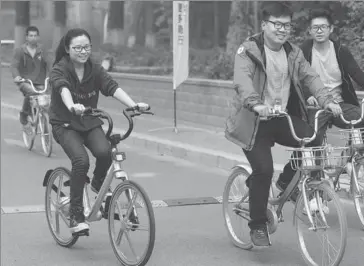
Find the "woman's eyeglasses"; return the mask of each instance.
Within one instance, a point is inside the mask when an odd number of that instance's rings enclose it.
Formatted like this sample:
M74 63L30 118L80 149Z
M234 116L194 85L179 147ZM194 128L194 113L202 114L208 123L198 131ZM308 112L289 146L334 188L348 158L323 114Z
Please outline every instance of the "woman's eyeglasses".
M75 50L74 51L78 53L82 52L83 48L86 52L90 52L92 47L92 45L88 45L84 46L75 46L71 48Z

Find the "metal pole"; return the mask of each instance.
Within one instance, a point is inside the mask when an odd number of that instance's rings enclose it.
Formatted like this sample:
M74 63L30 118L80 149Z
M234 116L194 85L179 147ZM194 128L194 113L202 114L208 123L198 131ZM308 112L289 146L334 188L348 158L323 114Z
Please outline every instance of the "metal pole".
M178 88L174 89L174 132L177 133L178 133L177 124L177 115L176 110L177 108L176 103L177 105L176 94L177 89Z

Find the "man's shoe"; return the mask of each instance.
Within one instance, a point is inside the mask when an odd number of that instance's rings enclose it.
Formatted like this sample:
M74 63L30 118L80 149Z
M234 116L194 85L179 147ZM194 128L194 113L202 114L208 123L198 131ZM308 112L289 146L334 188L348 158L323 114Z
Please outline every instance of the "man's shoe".
M76 236L76 235L80 236L85 235L89 236L89 226L85 221L85 217L83 212L83 208L82 207L80 208L75 208L70 210L70 230L72 234L72 235Z
M250 232L250 236L252 241L255 246L270 246L271 244L269 238L267 227L268 226L264 225L256 229L252 229Z

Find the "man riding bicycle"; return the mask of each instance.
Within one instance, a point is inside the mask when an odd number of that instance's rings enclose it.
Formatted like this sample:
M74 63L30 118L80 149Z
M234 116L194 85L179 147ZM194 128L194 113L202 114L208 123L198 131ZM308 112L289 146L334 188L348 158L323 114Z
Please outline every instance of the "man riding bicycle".
M34 93L30 84L26 82L22 82L22 79L30 79L36 89L40 90L44 89L44 83L51 66L45 53L38 42L39 38L39 31L37 27L29 26L26 30L26 42L20 47L15 49L13 60L11 66L12 75L21 92L23 93L24 97L22 108L20 112L20 121L22 125L26 125L28 123L27 118L31 113L29 96L34 95Z
M301 48L306 59L310 63L312 68L317 72L329 92L340 105L343 115L346 120L356 120L360 118L361 114L361 110L355 90L351 81L351 77L361 88L364 88L364 74L358 65L348 48L342 45L337 38L329 38L333 30L333 20L328 10L318 9L311 12L309 20L310 25L309 30L312 39L306 41L302 44ZM317 138L322 142L329 122L340 128L345 128L348 126L338 117L336 117L329 113L327 113L319 118L319 128ZM305 97L310 105L317 105L317 100L307 91ZM363 127L363 123L359 123L354 127ZM310 119L313 122L314 113Z
M288 112L292 119L293 124L298 137L308 137L313 135L313 130L307 122L308 116L303 90L307 88L317 99L320 106L329 109L336 114L340 114L341 110L339 105L334 102L333 98L328 92L318 76L305 59L300 48L287 41L292 28L291 22L293 13L285 2L265 2L262 11L262 32L250 38L241 45L235 57L234 70L234 88L237 92L234 98L232 114L227 120L225 137L242 148L252 168L252 173L246 182L249 189L250 219L249 226L251 230L250 235L253 243L257 246L269 246L269 238L267 228L267 218L266 214L270 187L274 171L271 147L276 143L284 146L299 147L299 143L291 135L287 119L283 117L272 118L266 121L259 118L270 115L272 108ZM276 184L281 191L285 190L295 173L289 162L285 167ZM321 143L314 141L310 145L315 146Z

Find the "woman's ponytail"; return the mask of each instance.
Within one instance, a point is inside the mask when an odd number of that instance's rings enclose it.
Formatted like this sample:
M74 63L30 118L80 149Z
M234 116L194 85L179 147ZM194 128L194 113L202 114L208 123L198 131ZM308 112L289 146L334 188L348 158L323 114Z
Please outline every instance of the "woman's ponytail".
M55 60L53 64L53 66L57 64L66 54L67 56L67 53L65 47L65 37L64 35L61 39L59 44L56 50L55 55Z

